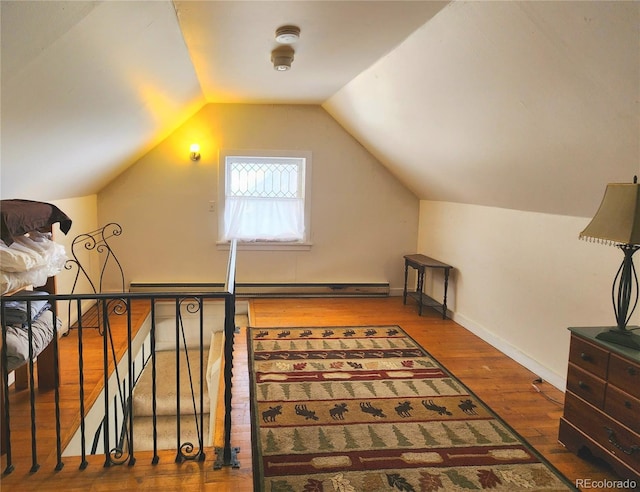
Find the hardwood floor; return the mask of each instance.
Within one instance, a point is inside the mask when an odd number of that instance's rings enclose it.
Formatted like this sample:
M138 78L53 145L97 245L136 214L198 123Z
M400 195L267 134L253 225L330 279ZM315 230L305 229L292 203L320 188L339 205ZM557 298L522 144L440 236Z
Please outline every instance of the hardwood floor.
M562 406L563 393L546 383L537 384L540 393L531 384L537 376L522 367L451 320L442 320L438 313L427 308L419 318L415 304L403 305L400 297L378 299L256 299L250 301L250 318L253 327L338 326L397 324L401 326L417 341L535 447L571 481L588 478L593 480L616 479L614 475L566 451L556 440ZM5 490L73 491L134 490L156 490L171 491L192 490L248 492L252 489L249 384L247 369L246 342L246 328L235 338L232 412L232 445L240 448L239 459L241 468L213 470L214 451L208 448L205 462L175 464L175 452L161 452L159 464L151 465L151 453L137 453L135 466L103 467L104 457L89 457L89 467L80 471L76 459L65 458L63 470L55 471L55 446L39 455L41 467L36 473L30 473L29 429L24 429L23 445L14 451L15 472L1 478L0 485ZM38 439L52 444L53 422L39 423ZM224 411L220 397L215 445L222 445L220 433ZM60 379L70 381L77 379L75 375L63 372ZM28 404L28 398L18 397L11 396ZM70 427L64 431L70 434L74 430ZM2 469L6 466L3 456Z

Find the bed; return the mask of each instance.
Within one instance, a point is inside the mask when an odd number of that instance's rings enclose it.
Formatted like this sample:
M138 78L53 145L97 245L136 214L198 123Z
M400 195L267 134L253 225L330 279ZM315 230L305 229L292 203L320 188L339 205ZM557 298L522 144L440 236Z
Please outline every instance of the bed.
M3 357L0 370L3 374L0 386L0 434L5 435L4 406L5 376L14 371L16 390L26 389L29 379L29 360L38 358L38 386L42 389L53 388L56 380L54 368L55 356L51 342L57 329L60 336L63 332L62 324L53 311L46 295L56 293L53 277L63 269L67 258L64 247L53 241L51 233L53 223L59 223L61 231L65 234L71 229L72 220L56 206L48 203L29 200L0 200L0 291L3 300L0 315L3 333L0 339ZM19 295L22 299L11 299ZM4 438L1 442L4 451Z
M30 355L34 358L44 351L53 338L55 322L61 328L60 323L50 309L50 303L41 296L56 293L51 279L64 268L67 257L64 247L52 240L51 230L52 224L59 223L62 231L66 234L71 228L71 219L55 205L43 202L13 199L0 201L0 291L4 298L2 320L7 358L6 370L10 372L26 364ZM17 301L8 298L13 294L28 295L29 299ZM31 351L29 347L29 327L31 327Z

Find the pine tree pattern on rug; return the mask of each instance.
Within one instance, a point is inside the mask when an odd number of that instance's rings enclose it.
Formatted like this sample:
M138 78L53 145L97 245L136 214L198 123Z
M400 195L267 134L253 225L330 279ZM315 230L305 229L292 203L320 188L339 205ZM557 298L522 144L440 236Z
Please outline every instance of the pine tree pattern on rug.
M252 427L254 446L254 478L256 490L272 492L444 491L457 490L576 490L504 422L400 328L396 326L277 328L248 330L250 356Z

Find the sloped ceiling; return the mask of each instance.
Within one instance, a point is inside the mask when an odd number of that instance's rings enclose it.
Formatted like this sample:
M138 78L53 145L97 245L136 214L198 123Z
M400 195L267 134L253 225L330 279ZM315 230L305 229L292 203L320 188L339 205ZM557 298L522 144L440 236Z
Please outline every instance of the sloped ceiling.
M601 201L606 182L630 182L640 167L640 2L455 2L410 36L403 44L358 76L327 101L323 106L421 198L468 203L574 216L592 216Z
M471 203L569 215L591 216L608 181L627 181L640 169L640 3L634 2L514 2L348 1L108 1L104 2L0 1L2 59L0 196L56 200L94 193L208 102L321 104L420 198ZM296 23L302 31L291 71L275 73L269 59L276 27Z
M1 194L4 199L17 197L44 200L82 196L94 193L205 102L170 2L20 2L4 1L0 4L2 20L2 175Z

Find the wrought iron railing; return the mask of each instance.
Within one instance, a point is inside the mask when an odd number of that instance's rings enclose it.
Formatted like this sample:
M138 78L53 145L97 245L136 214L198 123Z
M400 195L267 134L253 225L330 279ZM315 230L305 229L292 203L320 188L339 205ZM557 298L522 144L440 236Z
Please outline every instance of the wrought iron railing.
M231 446L231 387L235 325L235 273L236 247L231 245L225 287L218 292L142 293L102 293L49 295L37 297L49 301L55 320L60 305L67 302L76 306L78 310L89 301L94 301L103 324L101 332L83 327L83 316L78 318L73 337L59 338L60 325L54 322L52 339L54 383L52 389L47 391L37 388L34 373L36 355L33 351L34 324L30 314L24 328L29 342L28 367L28 409L18 405L10 395L7 349L7 332L5 328L5 304L9 301L24 301L28 312L35 297L21 294L0 298L0 320L2 324L2 405L3 427L0 432L6 457L4 474L11 473L19 463L14 461L14 447L26 441L24 435L14 437L12 431L14 419L29 419L31 471L36 472L40 466L38 453L45 448L56 447L56 469L61 470L67 461L78 460L80 469L88 467L87 455L93 453L104 454L104 467L124 464L133 465L136 461L136 438L132 398L136 382L143 368L151 371L153 420L153 464L159 461L157 426L157 373L158 311L175 310L175 331L176 385L180 382L180 357L185 357L191 396L187 417L195 419L196 439L186 441L182 438L181 423L185 413L176 401L175 429L176 433L175 462L204 461L206 454L204 395L207 387L205 349L211 329L205 313L207 306L224 304L224 408L224 446L215 450L217 457L213 468L227 466L238 467L237 455L238 449ZM65 357L69 357L69 347L76 338L77 344L73 351L73 363L77 372L78 408L61 404L59 345L65 344ZM95 388L85 388L88 360L85 348L89 335L100 338L102 393L92 402L96 392ZM78 454L69 457L64 449L69 442L68 429L62 432L62 422L79 422L77 432L80 445ZM38 435L43 422L53 417L55 421L54 437ZM196 343L192 330L190 344L188 330L184 323L185 315L196 320ZM116 335L123 336L124 355L120 358ZM145 319L137 325L132 321L134 310ZM210 412L215 408L217 395L210 395ZM41 413L41 408L53 407L53 415ZM97 411L99 417L95 424L90 421Z

